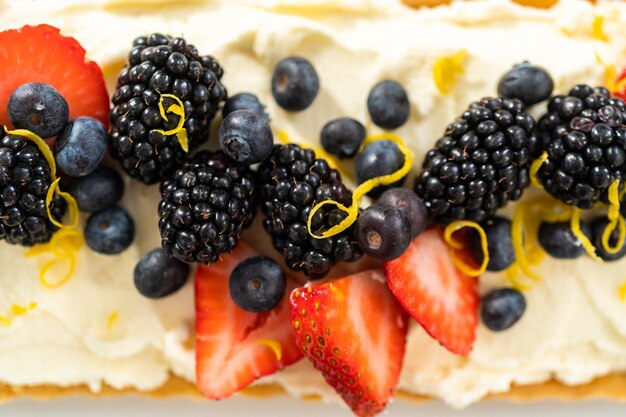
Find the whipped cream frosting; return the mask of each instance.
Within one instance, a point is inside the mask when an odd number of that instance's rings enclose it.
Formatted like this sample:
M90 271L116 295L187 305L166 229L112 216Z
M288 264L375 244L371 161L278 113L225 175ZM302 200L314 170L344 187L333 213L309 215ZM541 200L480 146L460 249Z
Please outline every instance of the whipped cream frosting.
M550 10L527 8L502 0L481 0L430 9L411 10L396 0L251 0L237 1L215 0L55 0L4 0L0 2L0 30L44 22L59 27L64 34L76 37L103 69L112 94L116 76L135 36L155 31L184 36L204 54L214 54L225 69L223 81L230 93L253 91L266 104L275 130L285 130L295 141L318 144L320 128L330 119L348 115L363 122L371 135L380 131L368 118L365 103L370 86L382 79L395 79L406 87L412 104L409 122L396 131L414 151L417 165L445 128L471 101L494 94L498 78L514 64L527 59L548 69L555 80L555 90L563 92L577 82L601 83L604 70L595 57L620 66L626 47L626 5L616 2L563 1ZM82 247L73 279L58 289L43 288L37 277L45 256L25 258L25 249L0 242L0 382L16 385L54 384L62 386L85 384L97 392L104 382L116 388L131 387L146 391L159 387L172 373L194 382L193 322L194 311L192 282L171 297L155 301L139 296L132 282L132 270L140 257L159 244L156 215L158 186L148 187L129 180L122 205L131 212L137 224L136 241L125 253L114 257L100 255ZM543 278L527 294L528 310L512 329L496 334L479 325L476 345L468 357L453 356L426 335L416 323L411 326L400 390L437 397L459 408L490 394L507 391L514 384L538 383L554 378L566 384L582 384L607 373L626 370L626 303L618 298L618 289L626 277L626 260L599 265L584 257L574 261L547 259L537 268ZM300 113L285 113L272 99L269 80L275 63L292 53L305 56L314 64L321 80L321 92L311 107ZM305 360L284 371L262 379L258 383L278 383L293 395L317 394L330 401L339 399ZM446 96L438 90L432 74L435 61L464 49L468 52L456 86ZM486 273L480 280L480 292L507 284L504 274ZM592 36L594 16L603 16L607 43ZM26 312L14 306L35 304Z

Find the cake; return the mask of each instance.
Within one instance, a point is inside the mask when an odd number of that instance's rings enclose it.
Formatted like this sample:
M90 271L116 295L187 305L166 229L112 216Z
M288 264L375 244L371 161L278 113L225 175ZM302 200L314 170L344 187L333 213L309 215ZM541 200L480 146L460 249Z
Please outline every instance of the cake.
M569 221L585 209L578 233L560 235L552 250L558 252L567 238L584 240L587 222L608 212L594 203L605 203L617 227L620 223L615 204L618 191L606 183L587 193L569 194L558 187L557 150L548 146L560 129L591 133L584 127L550 125L550 113L570 122L565 98L604 94L604 90L584 92L580 85L605 86L618 96L623 95L619 81L626 45L626 6L618 2L561 1L545 9L499 0L456 1L434 7L411 7L398 1L341 0L191 1L60 0L55 2L6 0L0 3L0 30L45 24L78 41L102 72L109 100L124 82L120 82L134 39L141 46L153 32L183 37L203 55L215 79L205 84L214 94L195 125L173 126L176 153L185 146L217 148L224 98L243 92L254 93L265 107L276 145L291 142L314 149L341 172L346 186L354 190L358 180L351 158L329 157L319 142L321 128L330 120L345 116L361 121L370 137L397 138L404 162L414 159L405 187L416 190L427 201L433 219L445 226L459 219L483 223L495 213L454 210L454 197L441 209L426 190L425 170L436 176L433 147L442 136L462 140L447 127L474 102L498 95L498 82L515 65L527 61L549 72L555 97L525 109L512 102L485 101L482 106L500 106L519 118L539 119L540 134L531 125L524 133L529 142L527 155L506 166L515 170L516 184L499 199L497 215L512 219L514 228L556 219ZM93 392L196 393L194 278L173 294L158 300L143 297L133 285L134 268L143 256L161 245L166 221L159 223L160 180L165 171L140 169L120 148L119 120L124 110L102 115L102 88L79 77L68 77L76 93L83 82L91 88L71 99L93 101L86 114L73 113L70 98L70 117L89 115L109 125L111 153L103 163L122 173L125 189L120 205L134 220L134 240L115 256L98 253L69 233L60 254L44 242L33 249L0 241L0 323L0 398L13 398L21 395L56 396L79 390ZM546 255L547 237L540 248L532 248L524 265L517 263L505 271L480 274L468 303L474 307L470 346L438 335L437 325L426 331L397 305L383 304L379 310L397 319L396 327L407 330L405 354L395 352L403 367L389 371L402 395L436 398L461 408L491 395L577 397L589 395L624 398L619 389L626 366L626 331L622 318L626 310L624 260L594 261L594 249L575 240L576 259L559 259ZM289 271L261 225L271 209L259 210L253 225L245 230L255 202L237 219L237 229L224 252L183 254L173 245L163 244L169 255L210 262L210 267L192 265L192 277L199 273L200 292L220 290L202 285L219 281L207 278L257 252L279 261L290 278L287 290L292 290L292 312L280 310L289 336L307 323L297 323L300 308L314 314L306 295L326 285L319 298L345 297L352 287L338 280L335 288L316 280L302 287L309 278L357 277L360 294L389 294L380 262L365 256L354 262L296 272ZM341 398L306 358L277 371L275 362L243 392L286 393L340 402ZM277 63L294 54L305 58L319 77L319 93L299 110L277 100L270 85ZM519 289L527 307L517 322L505 331L491 331L478 316L478 296L502 287ZM407 120L373 121L367 106L369 90L381 80L394 80L409 94ZM409 249L417 253L448 254L441 236L431 228L419 235ZM411 276L404 263L386 260L384 270L396 296L405 291L397 276ZM241 184L270 176L267 160L280 161L276 152L257 167L235 174ZM285 349L264 338L265 357L297 361L304 353ZM160 113L178 115L187 111L172 97ZM607 162L613 179L621 179L620 163ZM57 258L75 265L66 276L63 263L49 264ZM359 415L370 415L374 411L350 404ZM4 54L3 67L21 64ZM77 230L82 231L89 215L82 213ZM458 257L466 268L477 269L479 265ZM364 209L377 197L364 197L360 205ZM398 298L411 315L421 314L408 307L401 294ZM166 193L186 188L175 181ZM199 134L210 134L212 140L203 145ZM273 194L263 191L258 198L267 202ZM332 199L346 198L336 186ZM307 151L296 149L297 157L306 160ZM438 157L450 151L443 143ZM186 174L200 175L192 166Z

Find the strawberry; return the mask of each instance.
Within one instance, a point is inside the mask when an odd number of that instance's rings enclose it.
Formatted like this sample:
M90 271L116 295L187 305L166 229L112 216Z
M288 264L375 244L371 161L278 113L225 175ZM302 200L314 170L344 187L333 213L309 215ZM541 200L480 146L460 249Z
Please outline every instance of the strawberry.
M303 357L295 342L289 323L289 308L287 294L275 309L266 313L251 313L240 308L232 301L229 291L229 279L232 271L240 261L259 255L240 241L235 250L216 263L209 266L199 266L195 278L196 324L196 371L198 387L203 394L212 399L226 398L248 386L259 377L271 374L297 361Z
M404 254L396 259L383 264L389 287L406 311L435 339L451 352L460 355L468 355L475 339L475 331L478 320L479 295L477 289L477 279L466 276L454 266L450 250L443 239L443 234L440 228L435 227L424 232L415 239Z
M334 281L294 290L290 296L291 309L290 317L298 345L313 364L356 414L361 417L370 417L382 411L393 396L399 378L403 360L408 322L408 317L385 284L382 271L370 270Z
M20 29L6 30L0 33L0 62L4 63L0 67L0 124L10 126L6 106L13 91L22 84L30 82L40 82L50 84L63 95L69 106L71 119L81 116L90 116L96 118L108 127L109 100L102 72L95 62L86 60L85 51L75 39L61 35L59 29L43 24L36 26L25 26Z

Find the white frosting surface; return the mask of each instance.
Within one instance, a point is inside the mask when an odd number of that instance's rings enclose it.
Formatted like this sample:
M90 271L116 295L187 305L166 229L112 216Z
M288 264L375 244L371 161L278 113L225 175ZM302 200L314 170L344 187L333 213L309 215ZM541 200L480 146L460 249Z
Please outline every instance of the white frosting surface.
M398 132L416 153L416 163L471 101L494 93L498 78L515 63L526 59L549 69L560 92L577 82L600 83L603 71L596 61L596 52L607 62L620 64L626 45L626 3L602 2L594 7L584 1L565 1L549 11L522 7L500 0L462 2L434 9L409 10L395 0L334 0L208 1L33 0L5 0L0 3L0 29L45 22L61 28L63 33L76 37L106 72L123 61L135 36L156 31L184 36L202 52L215 55L226 70L223 81L231 94L243 91L255 92L267 106L275 129L285 129L295 140L317 143L321 127L332 118L349 115L362 121L371 134L379 131L368 118L365 103L370 86L386 77L403 83L411 98L411 118ZM0 382L23 385L50 383L63 386L84 383L97 392L103 382L119 388L155 389L167 379L169 371L194 381L194 357L186 342L193 332L193 289L191 283L174 296L155 302L144 298L135 291L131 273L140 256L159 244L156 216L158 189L129 182L123 203L137 220L137 240L122 256L110 257L95 254L85 247L80 253L76 274L63 288L44 289L37 280L40 258L24 258L25 249L0 243L0 315L9 315L13 304L38 304L26 314L14 317L11 325L0 325ZM475 349L467 359L449 354L415 325L411 328L400 389L435 396L455 406L465 406L489 393L507 391L512 384L540 383L553 377L567 384L579 384L608 373L626 369L626 304L618 299L617 290L625 278L626 259L601 266L585 258L574 261L546 260L539 268L543 278L527 295L528 310L519 323L506 332L492 333L480 325ZM286 55L304 55L315 65L321 80L321 92L309 110L289 114L276 106L268 85L274 65ZM338 398L305 360L289 369L259 381L279 383L293 395L321 394L328 399ZM439 94L432 76L434 61L464 48L468 53L464 74L450 95ZM609 43L592 38L592 23L595 15L604 16ZM504 274L488 274L481 279L481 292L506 282ZM115 74L108 74L109 92L114 88Z

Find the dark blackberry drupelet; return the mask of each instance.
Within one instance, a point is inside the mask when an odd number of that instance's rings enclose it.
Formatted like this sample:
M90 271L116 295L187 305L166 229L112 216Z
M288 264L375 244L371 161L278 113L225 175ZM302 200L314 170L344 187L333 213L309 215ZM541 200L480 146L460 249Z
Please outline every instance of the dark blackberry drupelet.
M423 165L423 170L416 182L415 190L424 201L433 220L444 224L456 220L466 219L481 222L492 217L497 209L506 205L508 201L519 199L525 187L529 186L529 171L531 160L531 149L537 143L533 131L536 122L525 110L523 103L516 99L485 98L470 105L469 109L459 118L447 127L444 136L437 141L435 147L427 152Z
M269 158L261 164L258 171L262 210L265 216L263 223L265 229L271 236L275 248L283 254L286 263L290 269L304 272L309 278L322 278L337 261L353 261L359 258L362 254L354 237L354 226L332 237L321 239L312 238L307 229L307 220L314 205L319 202L330 199L349 207L351 203L352 194L341 182L340 174L330 167L324 159L317 159L314 151L292 144L287 145L275 145ZM346 214L331 204L319 210L312 221L312 231L316 234L320 234L342 221Z
M57 229L48 218L46 207L46 197L51 183L50 166L35 144L18 136L6 135L0 139L0 239L5 239L8 243L28 246L48 242ZM56 195L50 209L55 219L60 220L65 210L65 201Z
M162 118L158 105L162 94L171 94L179 98L183 104L185 115L184 127L187 132L190 151L207 140L210 123L228 94L220 81L224 71L215 59L209 56L200 56L194 46L188 45L183 38L173 38L160 34L137 37L128 56L128 63L119 76L116 90L112 97L113 107L110 115L111 125L110 140L111 152L121 163L124 169L129 175L149 184L165 179L181 166L186 156L175 135L164 135L155 130L169 131L177 126L180 116L167 112L168 122ZM165 111L177 102L171 98L162 98Z
M621 99L611 98L608 89L601 87L593 88L587 85L575 85L566 96L558 95L552 98L548 105L548 111L539 121L537 127L539 142L547 149L548 157L539 170L537 177L549 193L564 202L585 209L592 208L597 201L608 202L608 188L615 179L622 180L626 171L626 106Z
M207 264L216 262L220 254L231 252L237 243L241 233L252 221L255 209L255 186L251 171L247 166L238 165L228 159L223 153L203 151L196 155L193 160L176 171L171 180L164 181L161 185L162 200L159 204L159 227L164 251L171 257L190 263L197 261Z

